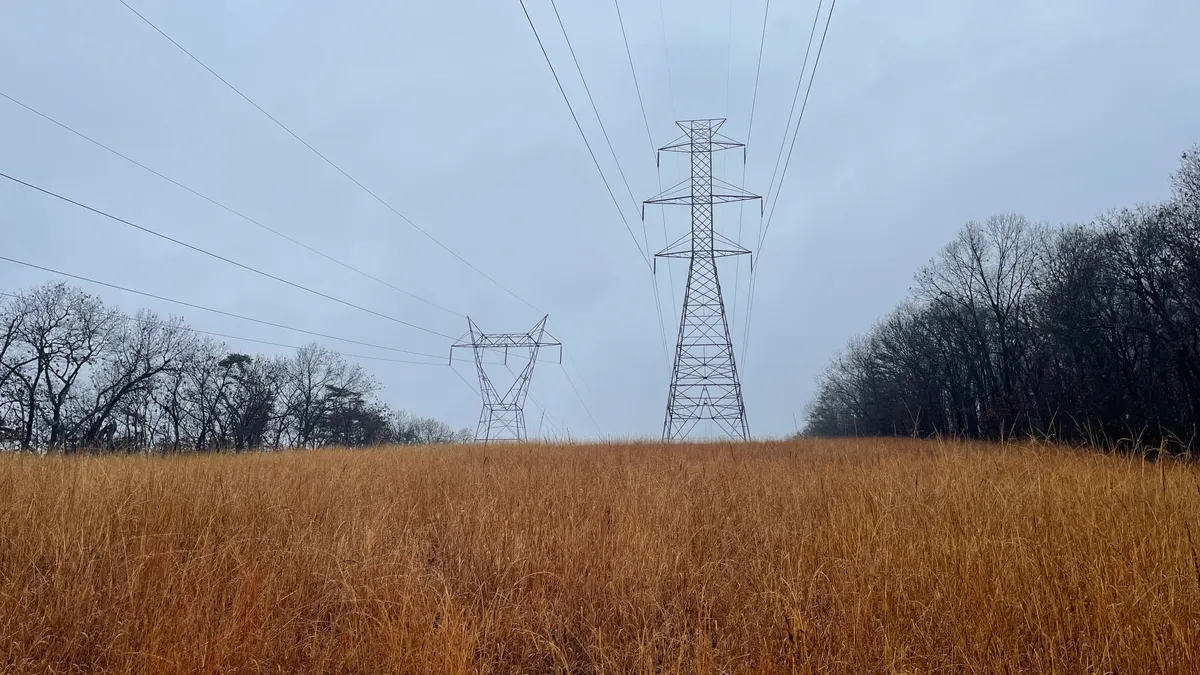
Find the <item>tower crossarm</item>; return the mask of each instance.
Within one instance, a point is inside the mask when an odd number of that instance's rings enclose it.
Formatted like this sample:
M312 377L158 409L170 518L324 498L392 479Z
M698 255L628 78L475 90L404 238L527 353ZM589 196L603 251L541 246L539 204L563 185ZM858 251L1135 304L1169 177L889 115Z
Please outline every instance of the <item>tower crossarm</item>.
M525 334L486 334L471 342L460 342L453 344L451 348L523 348L561 346L561 342L535 339Z
M711 253L713 257L725 257L751 254L751 251L739 245L718 233L713 232L714 244ZM692 240L690 232L655 255L654 258L692 258L695 254L692 249Z
M690 153L694 151L695 147L694 143L690 140L686 138L682 138L658 149L659 152L669 152ZM711 152L717 152L745 147L744 144L714 138L711 142Z
M714 186L714 190L710 197L713 204L720 204L761 199L761 196L743 192L724 189L719 186ZM699 196L691 193L680 195L665 195L645 200L644 204L676 205L692 206Z

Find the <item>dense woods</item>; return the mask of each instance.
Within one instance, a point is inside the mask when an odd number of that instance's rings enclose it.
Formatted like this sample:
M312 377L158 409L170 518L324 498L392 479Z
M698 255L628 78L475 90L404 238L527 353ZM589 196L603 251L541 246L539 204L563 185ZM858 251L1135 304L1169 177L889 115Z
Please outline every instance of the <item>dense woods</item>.
M1020 215L1001 215L965 225L956 238L917 274L909 299L864 335L852 340L824 371L808 413L808 435L955 435L986 438L1032 435L1113 445L1149 445L1188 449L1196 438L1200 421L1200 145L1185 153L1171 180L1171 198L1164 203L1109 212L1086 224L1053 227L1033 224Z
M254 356L231 351L224 343L195 332L178 317L164 319L146 310L129 316L74 287L52 282L21 293L4 295L0 304L0 447L36 451L94 449L171 452L300 447L372 445L386 443L432 443L471 439L470 431L455 432L443 423L392 410L376 398L380 386L360 365L348 363L342 355L311 344L288 356Z

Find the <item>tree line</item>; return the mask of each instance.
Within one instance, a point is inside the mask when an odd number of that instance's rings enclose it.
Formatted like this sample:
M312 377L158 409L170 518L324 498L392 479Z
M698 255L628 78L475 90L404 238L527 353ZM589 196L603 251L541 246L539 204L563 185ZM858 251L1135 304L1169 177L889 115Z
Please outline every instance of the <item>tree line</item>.
M1149 445L1190 449L1200 425L1200 144L1184 154L1179 168L1171 175L1171 197L1163 203L1111 211L1086 224L1060 226L1034 225L1020 215L1001 215L968 224L916 276L908 298L867 333L853 339L823 372L808 411L805 433L812 435L949 435L993 439L1030 434L1103 445Z
M62 283L50 283L3 297L0 307L0 447L30 451L121 450L135 452L175 452L432 443L470 441L470 430L455 431L443 422L393 410L378 399L380 384L358 364L348 363L343 356L312 343L286 356L249 355L230 350L223 342L193 331L180 317L162 317L144 310L130 316L75 287Z

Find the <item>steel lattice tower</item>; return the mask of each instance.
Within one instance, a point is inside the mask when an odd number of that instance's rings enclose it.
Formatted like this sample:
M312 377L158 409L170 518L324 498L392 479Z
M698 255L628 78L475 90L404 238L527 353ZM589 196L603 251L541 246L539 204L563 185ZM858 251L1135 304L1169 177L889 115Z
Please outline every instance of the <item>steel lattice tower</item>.
M484 334L471 319L467 316L469 341L459 341L451 346L450 357L451 365L455 348L473 348L483 405L475 436L476 442L509 441L523 441L527 439L523 407L527 396L540 347L560 347L560 363L562 345L546 332L547 314L527 333ZM492 382L485 368L485 357L489 351L503 352L503 365L507 365L510 350L527 350L528 361L505 393L501 396Z
M761 198L712 176L712 157L714 152L745 147L717 132L725 119L703 119L676 122L685 135L658 151L686 153L691 156L691 177L644 203L686 205L691 207L691 232L656 254L655 258L687 258L690 262L664 423L663 440L674 440L686 437L701 420L712 420L731 438L749 441L749 430L716 263L716 258L751 254L748 250L714 231L714 205Z

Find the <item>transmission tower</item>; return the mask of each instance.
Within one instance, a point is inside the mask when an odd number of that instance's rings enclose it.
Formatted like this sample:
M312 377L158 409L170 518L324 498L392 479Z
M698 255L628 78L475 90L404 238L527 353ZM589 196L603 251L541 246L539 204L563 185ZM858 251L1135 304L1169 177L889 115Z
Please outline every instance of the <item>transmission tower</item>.
M725 119L703 119L676 122L685 134L658 151L686 153L691 156L691 177L644 203L691 206L691 231L654 256L658 258L685 258L690 260L662 438L669 441L686 438L701 420L712 420L725 434L734 439L749 440L749 429L716 264L716 258L751 254L748 250L714 231L713 205L761 198L712 176L712 156L714 152L746 147L718 132Z
M486 334L479 330L476 324L467 316L469 341L461 340L451 346L450 361L452 365L455 348L473 348L483 405L475 436L476 442L488 443L494 441L526 441L526 427L523 409L540 348L558 346L560 363L563 345L545 331L548 315L543 318L527 333ZM503 364L507 367L509 355L514 350L528 357L528 361L504 394L500 394L485 369L485 358L490 352L496 354L503 353Z

